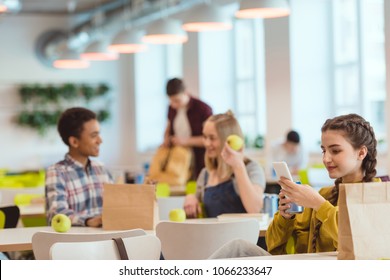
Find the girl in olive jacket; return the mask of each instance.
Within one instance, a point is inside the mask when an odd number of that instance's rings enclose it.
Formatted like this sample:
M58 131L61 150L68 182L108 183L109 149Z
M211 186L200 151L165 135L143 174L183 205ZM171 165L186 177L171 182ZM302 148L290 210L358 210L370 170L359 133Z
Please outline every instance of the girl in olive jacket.
M282 188L279 197L279 211L275 214L272 222L266 232L266 240L268 251L272 254L285 254L289 251L297 253L304 253L336 251L338 246L338 208L337 204L340 183L368 182L375 181L377 159L376 141L374 130L368 122L360 116L355 114L349 114L336 117L325 122L322 128L321 147L323 155L323 162L331 178L335 179L335 186L323 188L318 192L309 186L294 183L285 178L281 178L279 182ZM304 206L304 211L300 213L288 213L290 201Z

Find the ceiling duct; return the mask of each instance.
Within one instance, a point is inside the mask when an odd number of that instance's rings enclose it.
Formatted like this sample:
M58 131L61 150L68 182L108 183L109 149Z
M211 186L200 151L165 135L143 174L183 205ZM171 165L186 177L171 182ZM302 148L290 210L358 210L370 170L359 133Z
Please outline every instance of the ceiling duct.
M38 58L46 65L52 67L52 63L59 55L57 46L67 40L69 49L81 52L88 44L97 39L98 33L111 34L111 36L118 33L123 27L123 10L130 1L134 9L132 18L130 19L132 27L143 27L150 23L165 17L180 16L179 14L187 11L196 6L204 3L204 0L121 0L114 1L98 7L88 12L88 20L69 30L50 30L41 35L36 42L36 50ZM104 13L104 22L99 26L94 25L94 17L99 13ZM236 2L229 0L218 0L215 2Z

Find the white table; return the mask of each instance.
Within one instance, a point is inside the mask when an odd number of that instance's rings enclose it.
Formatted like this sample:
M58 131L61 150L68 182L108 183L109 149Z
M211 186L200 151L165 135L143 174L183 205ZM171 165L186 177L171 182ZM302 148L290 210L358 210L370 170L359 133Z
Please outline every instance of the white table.
M54 232L52 228L48 226L44 227L20 227L14 228L0 229L0 252L21 251L28 250L32 250L32 236L37 232L41 231L45 231ZM68 233L91 233L114 232L119 232L117 231L106 231L101 228L84 227L80 227L72 226ZM145 231L150 234L154 233L154 231Z
M180 208L184 200L184 197L169 197L165 198L159 198L158 200L162 207L159 209L160 213L160 220L168 219L168 214L170 209L176 208ZM32 204L25 206L19 206L20 210L20 218L29 217L46 217L45 210L45 205L40 203L36 204ZM239 218L254 218L259 219L257 215L265 215L263 214L252 214L243 213L239 214L226 214L220 215L219 218L193 219L187 219L187 221L195 222L200 221L207 221L214 222L217 220L226 220L227 218L225 217L235 217L234 219ZM267 216L266 220L259 221L260 225L260 229L259 236L264 237L269 224L270 224L271 220ZM169 209L163 209L163 205L165 200L170 201L174 201L174 203L170 205ZM221 216L225 218L224 219L220 218Z
M0 229L0 252L21 251L28 250L32 250L32 236L37 232L42 231L46 231L55 232L52 228L48 226L44 227L21 227L4 229ZM100 228L84 227L80 227L74 226L68 231L71 233L91 233L114 232L118 231L107 231ZM218 220L217 218L207 218L205 219L188 219L187 222L191 222L195 223L200 222L214 222ZM260 228L259 236L265 236L267 226L263 225ZM149 234L154 234L154 230L145 230Z
M38 204L32 204L23 206L19 206L20 212L20 218L31 217L29 218L38 217L46 217L45 210L45 205L40 203Z

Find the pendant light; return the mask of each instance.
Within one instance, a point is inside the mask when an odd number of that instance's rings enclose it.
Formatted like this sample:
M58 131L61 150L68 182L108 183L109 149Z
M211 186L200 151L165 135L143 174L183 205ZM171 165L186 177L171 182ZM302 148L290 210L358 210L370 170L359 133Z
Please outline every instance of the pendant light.
M188 37L185 31L181 27L180 21L170 18L163 18L151 23L146 29L146 35L142 39L143 42L153 44L180 44L184 43L188 41Z
M122 53L134 53L143 52L147 50L148 49L147 45L142 43L143 32L141 31L136 30L132 29L124 29L115 36L111 44L109 45L108 50L113 52Z
M8 9L8 8L3 1L0 1L0 13L6 12Z
M56 57L54 61L53 62L53 67L57 68L58 69L83 69L88 68L91 64L87 61L81 59L79 54L76 50L70 49L69 49L68 45L68 41L66 40L59 44L56 48Z
M104 28L103 22L104 24L105 15L102 10L97 10L92 20L92 24L95 29L91 35L91 39L90 43L86 46L84 50L80 55L81 58L87 60L92 61L108 61L117 60L120 56L116 53L108 50L108 44L109 46L108 40L106 36L107 32Z
M284 0L242 0L239 9L234 15L238 18L272 18L288 16L290 12L287 2Z
M213 4L203 4L196 7L192 10L184 21L182 28L187 31L190 32L215 31L228 30L232 29L232 24L223 13L222 8L217 6Z
M21 0L0 0L0 13L9 12L11 12L15 13L21 10L22 5L20 1Z
M142 38L145 32L138 30L134 29L131 24L133 10L132 5L134 3L129 1L128 6L124 5L123 13L124 29L119 32L113 39L107 50L118 53L134 53L143 52L147 50L147 45L142 42Z
M88 61L80 59L80 58L77 52L73 51L70 51L64 54L64 55L53 62L53 67L60 69L83 69L87 68L91 65Z
M108 43L104 40L96 40L87 46L85 50L81 53L80 57L83 59L91 61L93 60L96 61L109 61L118 59L119 55L116 53L108 50Z

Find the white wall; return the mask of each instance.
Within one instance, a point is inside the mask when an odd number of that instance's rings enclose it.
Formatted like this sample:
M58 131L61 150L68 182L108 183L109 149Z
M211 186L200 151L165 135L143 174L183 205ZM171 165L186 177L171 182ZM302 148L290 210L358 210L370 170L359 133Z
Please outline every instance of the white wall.
M34 52L35 41L45 30L60 29L68 24L65 19L57 16L50 17L20 16L5 15L0 22L0 33L2 37L0 48L0 167L16 170L45 167L61 159L67 150L54 129L44 138L37 135L34 131L18 127L12 123L15 115L22 109L17 92L17 85L22 83L61 84L66 82L95 84L101 82L109 84L111 88L112 102L112 118L108 123L102 126L103 143L99 160L103 161L109 166L134 164L136 159L131 158L135 153L134 139L129 136L134 134L134 119L131 114L134 110L131 100L133 90L132 85L133 81L129 58L124 57L118 62L93 62L89 70L54 70L42 64L37 58Z
M264 45L265 57L266 109L267 107L266 116L267 128L265 140L265 150L267 166L266 169L266 174L270 173L272 169L270 158L272 158L272 143L286 133L291 128L292 122L291 93L290 68L290 60L289 25L289 21L288 17L281 17L283 18L267 19L264 20Z

